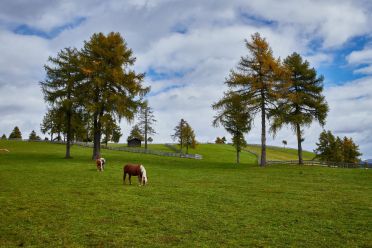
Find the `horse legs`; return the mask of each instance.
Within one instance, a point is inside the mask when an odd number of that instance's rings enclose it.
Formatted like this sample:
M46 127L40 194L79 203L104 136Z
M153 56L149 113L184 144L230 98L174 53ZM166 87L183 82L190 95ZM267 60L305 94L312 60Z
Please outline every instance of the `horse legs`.
M138 174L138 179L140 187L142 184L142 177L139 175Z
M129 172L128 176L129 174L129 180L131 186L131 174Z
M124 171L123 178L123 184L125 184L126 174Z

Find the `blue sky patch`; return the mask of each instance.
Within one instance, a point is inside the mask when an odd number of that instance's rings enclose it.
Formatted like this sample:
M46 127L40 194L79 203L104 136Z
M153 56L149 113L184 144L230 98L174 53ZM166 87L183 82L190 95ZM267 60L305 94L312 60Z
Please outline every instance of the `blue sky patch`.
M26 35L37 36L46 39L52 39L59 35L61 32L67 29L73 29L78 26L86 20L86 18L84 17L79 17L77 18L76 18L71 22L55 27L49 31L44 31L38 28L30 26L26 24L19 25L12 30L14 33L22 35Z
M269 20L255 15L248 14L248 13L241 10L237 10L239 11L237 12L240 20L247 24L253 24L266 26L270 26L275 25L278 23L273 20Z
M170 71L164 72L166 71L160 71L153 68L149 68L146 72L146 76L150 78L155 81L160 80L167 80L171 79L180 78L184 77L187 71L181 71L183 70L177 71Z
M349 54L354 51L362 50L369 41L367 36L361 36L353 39L349 41L339 49L335 49L331 50L335 56L334 61L330 64L325 64L320 66L317 70L318 74L324 75L325 79L325 84L336 85L343 85L344 83L362 78L365 75L356 73L353 72L359 67L349 65L346 59Z

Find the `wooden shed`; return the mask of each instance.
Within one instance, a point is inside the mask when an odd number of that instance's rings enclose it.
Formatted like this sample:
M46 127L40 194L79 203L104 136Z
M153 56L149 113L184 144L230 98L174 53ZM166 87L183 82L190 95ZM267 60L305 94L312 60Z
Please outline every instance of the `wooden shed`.
M132 138L127 140L128 144L128 147L141 147L141 140L138 138Z

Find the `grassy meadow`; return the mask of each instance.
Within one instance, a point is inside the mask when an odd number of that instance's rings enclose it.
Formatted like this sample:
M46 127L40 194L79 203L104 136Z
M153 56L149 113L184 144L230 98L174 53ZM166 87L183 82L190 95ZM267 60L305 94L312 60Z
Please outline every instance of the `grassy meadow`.
M266 148L267 158L269 160L298 160L298 156L297 149L289 148L273 147L269 146ZM261 147L258 145L248 145L245 149L254 153L259 154L261 153ZM312 160L315 156L315 154L311 152L307 151L303 151L303 159L306 160Z
M328 168L300 166L274 166L259 168L256 164L256 158L248 152L242 152L240 165L234 164L235 152L231 145L200 145L194 152L203 155L203 160L182 159L116 151L102 150L103 155L107 160L106 171L98 173L91 158L91 149L73 146L72 151L73 159L64 159L64 145L0 140L0 147L9 149L10 153L0 152L0 247L154 247L176 246L181 247L286 247L372 247L372 175L370 170ZM148 187L137 187L135 177L131 186L122 184L122 167L126 162L141 163L146 167L149 178Z

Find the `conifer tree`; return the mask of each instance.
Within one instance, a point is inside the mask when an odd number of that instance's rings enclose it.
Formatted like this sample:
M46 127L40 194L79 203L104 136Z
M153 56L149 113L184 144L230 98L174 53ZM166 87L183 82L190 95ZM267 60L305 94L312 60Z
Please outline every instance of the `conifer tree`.
M107 35L100 33L93 34L89 41L85 42L81 55L82 63L82 71L85 76L84 93L84 98L86 99L85 106L88 112L92 115L93 121L93 139L94 145L92 158L94 159L100 155L100 146L102 131L102 119L105 114L109 114L116 119L124 118L129 121L133 119L138 108L142 103L142 97L149 92L150 88L142 85L144 74L133 71L129 68L134 65L135 59L132 50L128 48L126 43L119 33L112 32Z
M151 107L149 107L147 102L145 102L143 106L141 106L139 113L139 119L138 126L140 129L144 138L145 144L145 149L147 149L147 146L148 136L156 133L153 127L153 126L156 121L155 117L154 116L153 111Z
M316 154L316 156L320 161L331 162L358 163L360 161L359 157L362 155L359 151L359 147L353 142L352 138L344 137L342 140L339 136L335 137L330 131L323 131L319 137L319 143L316 143L317 147L314 151Z
M246 106L241 100L241 96L239 94L231 92L227 92L223 98L212 106L218 113L215 117L213 124L216 128L220 123L232 136L233 145L234 145L236 149L236 163L239 164L240 162L240 155L241 149L247 144L244 138L244 134L250 131L251 127L252 119L250 111Z
M249 52L249 56L242 57L236 71L232 70L226 82L231 91L233 91L240 96L241 102L245 104L245 107L253 118L259 112L261 115L261 157L260 166L266 166L266 121L270 110L275 106L278 99L281 95L285 84L282 79L284 71L279 60L274 58L270 47L266 40L256 33L251 36L251 41L245 40L246 46ZM236 137L236 141L241 140Z
M183 137L182 139L186 148L186 154L188 154L189 147L193 148L194 150L196 147L196 142L197 144L195 137L195 133L193 129L191 127L186 121L184 126L183 124L183 129L182 133Z
M6 140L7 139L5 134L3 134L1 138L2 140Z
M331 161L333 154L332 148L336 147L334 146L336 138L330 131L327 131L323 130L320 134L318 143L316 143L317 147L314 151L315 154L316 152L316 158L317 158L321 161Z
M106 145L107 148L107 146L109 141L113 141L116 143L118 142L122 134L121 133L120 127L118 126L116 122L112 117L111 115L107 114L103 116L102 121L102 133L104 134L104 138L103 141Z
M352 138L350 138L344 137L343 140L342 145L343 161L347 163L357 163L361 160L358 158L362 155L359 151L359 146L355 144Z
M10 134L8 139L22 139L22 135L20 130L17 125Z
M32 141L34 141L41 140L41 139L36 133L33 129L29 136L29 140Z
M177 141L180 146L180 150L182 154L182 150L184 143L184 135L183 133L184 129L185 124L186 126L186 121L183 119L181 119L177 126L174 129L174 133L175 134L171 135L172 139Z
M303 61L302 57L297 53L293 53L284 60L284 64L289 73L288 78L289 84L286 89L285 95L279 102L278 107L273 109L270 114L273 118L273 124L271 130L275 133L284 125L289 125L296 132L298 147L298 156L299 164L303 164L302 151L302 142L303 128L311 125L312 122L316 120L323 126L324 126L328 110L328 106L322 93L323 89L323 76L318 77L314 68L310 68L308 61Z
M128 138L128 140L135 138L137 138L141 140L142 141L144 141L144 138L140 129L138 126L139 125L134 125L132 129Z
M81 87L82 75L80 72L80 56L78 50L74 48L65 48L59 52L55 58L51 57L48 60L50 64L44 66L47 75L46 80L40 83L44 96L45 101L53 108L59 110L57 111L62 113L63 124L65 128L64 132L67 136L66 145L66 153L65 158L71 158L70 151L71 143L73 136L73 121L74 115L78 108L81 94ZM49 128L47 124L43 130ZM43 121L43 127L45 124Z

